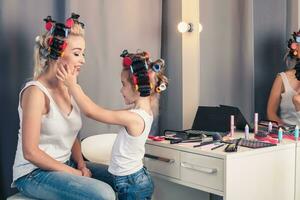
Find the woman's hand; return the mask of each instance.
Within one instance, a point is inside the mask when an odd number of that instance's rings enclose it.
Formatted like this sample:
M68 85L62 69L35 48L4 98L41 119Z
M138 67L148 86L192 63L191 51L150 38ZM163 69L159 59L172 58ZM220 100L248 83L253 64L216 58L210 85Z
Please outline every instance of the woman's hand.
M82 171L71 167L71 171L70 169L69 173L79 176L83 176L83 175Z
M76 85L77 81L77 76L75 72L76 71L75 67L72 71L69 66L70 65L64 64L60 62L59 64L58 62L57 74L56 72L56 77L64 83L67 87L72 87L70 86Z
M82 176L91 177L92 176L91 171L86 167L81 168L80 170L82 174Z

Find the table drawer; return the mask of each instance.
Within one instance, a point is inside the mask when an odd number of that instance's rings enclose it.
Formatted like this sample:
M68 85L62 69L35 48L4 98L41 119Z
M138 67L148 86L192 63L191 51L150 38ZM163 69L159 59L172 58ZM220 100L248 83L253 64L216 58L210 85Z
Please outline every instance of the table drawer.
M172 149L164 148L147 144L146 145L146 153L144 159L144 164L147 168L150 171L158 173L170 177L179 179L180 177L180 152Z
M181 180L183 181L192 183L203 186L222 191L224 190L224 160L207 156L196 154L181 152Z

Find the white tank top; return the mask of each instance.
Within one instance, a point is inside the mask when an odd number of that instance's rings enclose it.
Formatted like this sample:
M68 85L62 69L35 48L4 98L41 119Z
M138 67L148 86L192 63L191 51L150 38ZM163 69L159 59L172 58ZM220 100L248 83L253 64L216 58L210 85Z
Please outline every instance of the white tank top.
M292 101L293 96L297 94L296 92L291 86L285 73L286 72L282 72L278 74L281 76L283 82L284 88L284 93L281 94L280 111L280 117L283 121L285 123L293 125L298 125L300 128L300 112L297 112L294 105Z
M145 144L149 134L153 120L153 116L148 114L146 111L139 109L134 109L130 112L134 112L141 116L144 121L145 125L144 130L142 134L136 137L129 135L126 129L122 127L118 134L113 146L112 151L110 163L108 170L111 174L119 176L123 176L132 174L143 168L143 164L142 160L144 156L145 152Z
M45 115L43 115L41 120L40 137L39 148L53 158L58 161L63 163L70 159L71 149L73 145L78 133L81 128L82 124L81 118L80 111L75 101L71 98L72 110L68 116L66 116L61 112L53 99L48 91L40 82L36 81L29 81L21 91L19 95L19 103L18 110L20 122L20 127L18 137L18 141L14 164L13 167L13 182L12 186L14 186L14 181L23 176L29 173L38 167L28 161L24 159L22 148L22 119L21 96L23 91L28 87L33 85L38 87L49 99L49 112Z

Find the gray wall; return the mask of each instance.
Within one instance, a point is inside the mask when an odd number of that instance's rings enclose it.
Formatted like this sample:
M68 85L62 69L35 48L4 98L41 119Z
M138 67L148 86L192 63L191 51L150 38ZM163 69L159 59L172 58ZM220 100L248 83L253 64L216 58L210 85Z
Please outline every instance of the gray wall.
M168 129L182 129L182 119L183 121L182 112L182 72L181 67L182 59L181 54L182 56L181 49L182 49L181 34L177 30L177 25L181 20L181 0L164 0L163 3L162 33L162 58L164 58L166 62L167 71L167 75L169 79L169 86L165 93L163 91L160 104L160 134L163 134L163 130Z
M136 0L123 1L117 0L90 0L88 3L77 0L42 0L38 1L34 0L0 0L0 41L1 45L0 52L1 63L0 72L1 115L0 138L0 200L5 198L16 191L9 188L12 180L12 169L16 148L19 123L17 110L18 100L18 94L24 82L32 77L33 63L32 57L33 53L34 40L37 34L44 32L44 24L43 20L47 15L51 15L59 21L63 20L70 15L72 11L79 13L82 21L86 24L86 43L87 47L86 52L87 61L80 74L79 81L88 95L99 104L111 108L119 108L123 107L123 101L119 91L121 86L120 80L121 64L120 52L125 48L131 51L136 51L138 48L150 51L151 55L154 59L160 57L161 35L161 14L162 4L161 0L142 1ZM119 127L113 127L88 120L85 117L81 137L105 132L114 131Z
M120 79L121 67L121 59L119 56L124 49L128 49L130 52L134 52L138 49L146 50L150 52L152 58L155 59L159 58L161 54L161 30L162 4L161 0L142 1L138 0L123 1L117 0L101 0L103 1L93 0L88 3L78 0L69 0L66 5L68 11L77 11L81 14L87 25L86 34L86 42L87 46L86 57L86 63L79 77L79 81L87 95L91 97L96 103L104 107L114 109L124 108L123 98L120 93L121 83ZM83 129L81 131L81 137L86 137L92 135L110 132L117 132L120 127L100 123L84 117Z
M200 0L200 22L203 26L203 30L200 35L200 104L213 106L221 104L238 106L247 117L253 112L254 102L254 90L253 86L254 82L253 41L253 29L252 16L253 10L252 1L228 0Z
M287 26L287 20L292 18L291 17L292 12L290 11L291 7L287 6L287 2L292 3L288 0L266 0L262 1L258 0L254 0L254 15L253 19L254 23L254 49L255 75L255 111L260 113L261 118L265 118L267 101L270 90L274 79L277 73L285 69L285 65L283 59L287 43L287 35L289 38L291 32ZM293 18L298 18L296 14Z
M244 1L234 0L200 0L200 21L203 26L203 30L200 36L200 70L200 105L217 105L222 104L233 105L239 107L248 120L253 122L253 112L258 112L261 119L265 119L266 111L266 106L269 94L274 78L278 72L285 70L285 66L283 60L284 52L287 44L287 40L291 31L296 29L298 18L296 8L298 3L293 0L248 0Z
M5 197L16 191L9 188L12 180L12 169L17 141L17 134L19 126L19 121L17 112L18 98L19 91L24 81L32 76L32 70L33 60L32 60L34 40L36 35L44 29L42 20L47 14L51 14L56 18L62 18L64 15L64 10L65 6L64 1L59 0L55 1L51 1L43 0L39 1L31 0L22 1L16 0L0 0L0 42L1 46L0 51L1 64L0 71L0 78L1 112L0 121L1 121L0 132L0 199L5 199Z
M154 58L161 56L166 59L167 67L167 74L170 79L170 86L166 92L162 94L160 122L161 130L168 128L173 129L181 129L182 123L182 116L181 49L181 36L176 29L177 24L181 19L181 0L147 1L132 0L128 1L92 0L87 4L77 0L50 0L0 0L0 39L1 43L0 54L1 61L0 74L1 113L0 140L0 200L14 192L9 188L12 175L11 169L13 162L19 124L17 112L18 96L19 89L24 81L31 77L33 45L36 34L43 31L42 19L49 13L57 19L62 19L72 11L76 11L80 13L87 26L87 68L83 69L79 80L86 92L98 103L107 107L123 107L119 93L120 51L126 47L132 51L138 48L142 48L150 50ZM296 0L247 0L243 1L233 0L200 0L200 20L204 28L200 36L201 44L200 104L229 104L239 106L249 119L254 111L264 114L268 94L273 80L277 72L284 70L282 58L286 40L296 23L297 14L293 5ZM117 128L93 122L85 119L85 127L82 133L82 137L101 132L113 131ZM162 31L160 24L162 19ZM160 52L160 43L162 47Z
M182 100L182 35L177 30L177 25L182 19L182 11L181 13L182 5L182 0L164 0L162 9L163 13L162 22L162 58L165 59L167 67L167 75L169 79L169 86L166 92L162 93L160 105L160 134L162 134L165 129L181 130L183 125ZM189 200L214 199L220 199L218 197L199 190L182 186L175 183L171 183L154 177L155 184L156 186L154 194L154 199L167 199L180 200L187 196Z

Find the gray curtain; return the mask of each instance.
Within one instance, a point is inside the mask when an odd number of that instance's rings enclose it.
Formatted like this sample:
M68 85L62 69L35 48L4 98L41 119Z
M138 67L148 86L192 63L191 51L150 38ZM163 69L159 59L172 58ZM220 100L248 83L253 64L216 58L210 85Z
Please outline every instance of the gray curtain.
M0 69L1 91L1 111L0 142L0 182L1 190L0 199L4 199L16 191L9 188L12 180L12 167L16 150L18 127L19 129L19 122L17 110L18 100L18 94L24 82L32 77L32 72L33 60L32 60L34 40L37 33L43 32L43 23L42 19L49 14L56 18L62 18L64 15L65 5L63 0L51 1L43 0L39 1L33 0L26 0L22 1L18 0L0 0L0 51L1 65Z
M136 0L123 1L121 0L91 0L87 2L83 2L78 0L38 0L0 0L0 56L1 60L0 75L1 112L0 141L0 199L3 199L17 191L9 188L12 180L12 169L16 148L19 123L17 110L18 100L18 94L23 84L32 77L33 63L33 50L34 40L37 34L44 32L44 22L41 20L48 15L52 15L56 19L60 21L64 20L72 12L76 12L81 15L81 19L86 25L87 62L83 68L79 80L86 93L97 103L103 106L111 108L121 108L123 105L121 96L119 92L121 84L120 85L121 60L119 56L121 51L125 48L131 51L136 51L136 49L142 49L149 50L154 58L160 57L161 27L161 0L142 1ZM116 131L116 128L96 122L90 120L84 119L83 129L81 132L81 137L85 137L89 135L112 131Z

